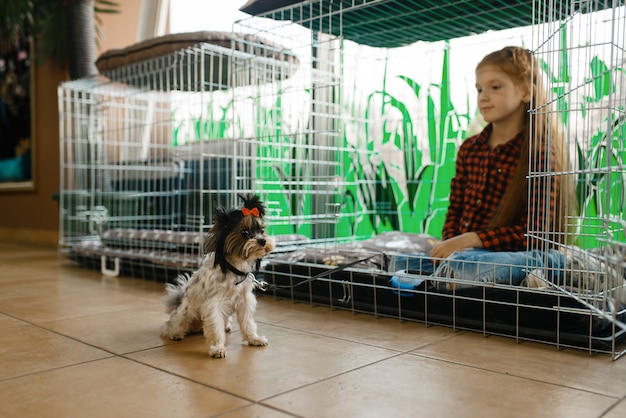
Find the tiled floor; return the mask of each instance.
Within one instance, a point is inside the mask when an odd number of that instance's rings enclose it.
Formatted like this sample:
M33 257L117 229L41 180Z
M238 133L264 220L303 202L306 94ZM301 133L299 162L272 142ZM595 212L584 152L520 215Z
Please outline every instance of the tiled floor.
M466 332L338 311L259 296L257 319L261 333L267 336L271 344L261 348L242 345L237 330L230 334L226 359L210 359L202 336L192 336L178 343L160 339L159 330L166 318L160 303L164 284L129 278L110 278L60 262L54 250L5 245L0 245L0 371L0 417L287 417L626 417L626 359L612 361L609 355L593 355L577 350L558 351L555 347Z

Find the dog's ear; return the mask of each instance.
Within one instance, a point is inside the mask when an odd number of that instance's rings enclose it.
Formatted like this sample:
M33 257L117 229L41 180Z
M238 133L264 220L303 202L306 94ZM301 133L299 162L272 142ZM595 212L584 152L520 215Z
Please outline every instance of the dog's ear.
M204 247L205 253L214 252L219 246L223 236L225 230L228 226L228 215L224 207L217 207L214 212L213 226L207 235Z
M265 214L265 208L261 201L260 202L259 196L250 194L248 195L238 195L244 201L243 207L249 210L256 209L258 212L260 218L263 218Z
M228 225L228 214L225 208L223 207L218 207L215 209L214 220L214 227L212 227L216 230L226 228Z
M227 210L223 207L220 206L215 209L215 215L216 221L221 222L222 222L227 219Z
M221 266L222 272L226 272L226 263L224 250L227 237L230 232L239 222L242 216L241 211L237 210L228 211L223 207L218 207L215 209L214 222L213 226L209 232L205 246L205 253L214 252L214 266Z

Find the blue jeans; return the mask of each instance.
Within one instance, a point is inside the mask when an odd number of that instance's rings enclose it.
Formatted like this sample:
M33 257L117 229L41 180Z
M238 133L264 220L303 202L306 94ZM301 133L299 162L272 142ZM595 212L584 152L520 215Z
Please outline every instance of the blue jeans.
M415 288L423 281L424 277L410 277L410 275L427 276L458 279L462 282L455 283L456 288L468 287L472 286L472 282L519 285L529 272L535 269L542 269L550 281L558 280L558 273L564 266L564 255L558 251L550 249L546 251L534 250L514 252L496 252L483 249L468 249L451 255L437 266L427 254L405 255L393 256L390 263L390 271L398 273L392 277L392 283L394 287L405 288Z

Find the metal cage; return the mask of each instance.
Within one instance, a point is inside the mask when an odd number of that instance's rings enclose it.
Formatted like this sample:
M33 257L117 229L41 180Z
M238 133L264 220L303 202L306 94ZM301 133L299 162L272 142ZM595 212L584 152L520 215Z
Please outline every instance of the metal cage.
M73 259L112 274L132 274L147 278L173 279L179 271L196 268L203 254L203 241L216 206L235 207L238 193L256 192L267 205L267 231L278 240L276 252L265 260L259 273L271 284L270 296L476 331L621 356L624 322L624 126L624 7L621 1L555 1L511 2L453 1L427 6L418 1L365 0L345 1L313 0L265 12L233 24L231 48L202 42L103 72L103 76L64 83L58 88L61 123L61 215L60 248ZM571 156L566 169L547 172L530 169L529 178L550 185L557 179L577 190L578 203L568 208L568 230L556 241L548 226L527 231L534 251L555 247L566 264L558 269L561 279L553 281L555 270L528 266L524 283L467 282L463 277L432 277L413 272L407 266L418 264L441 233L457 149L464 139L483 128L473 100L473 70L482 55L506 45L526 45L537 55L552 103L530 109L535 114L548 113L563 126L555 140ZM504 262L480 267L494 269L511 267ZM419 26L434 16L443 20Z

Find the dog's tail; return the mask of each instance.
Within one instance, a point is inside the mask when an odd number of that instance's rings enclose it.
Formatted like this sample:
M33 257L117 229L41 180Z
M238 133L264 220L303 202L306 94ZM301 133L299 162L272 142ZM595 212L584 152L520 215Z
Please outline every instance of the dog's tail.
M167 283L166 286L167 295L163 299L163 303L165 304L167 313L172 313L181 303L182 299L184 295L189 282L191 276L187 273L182 273L177 276L174 283Z

